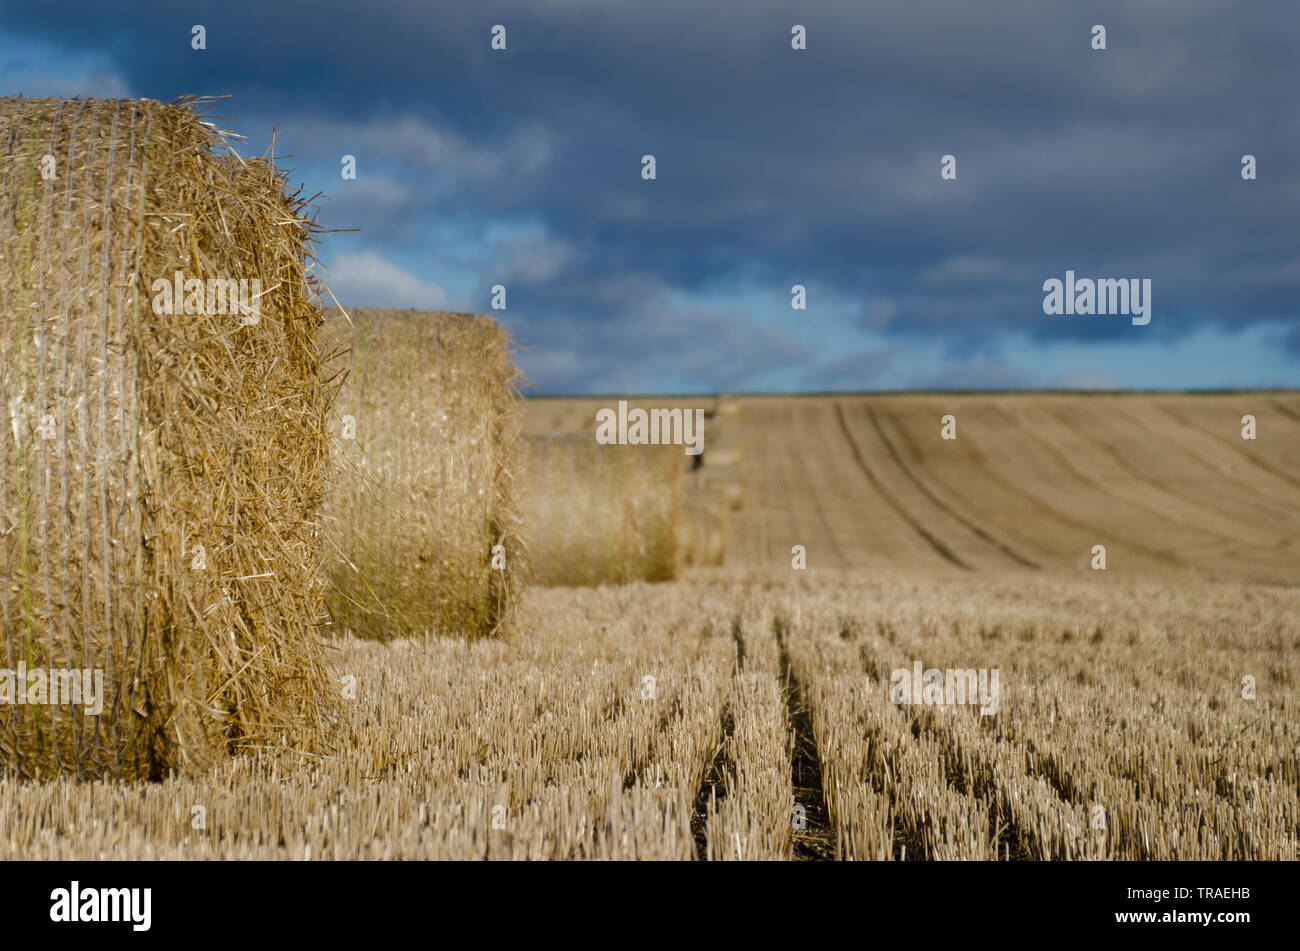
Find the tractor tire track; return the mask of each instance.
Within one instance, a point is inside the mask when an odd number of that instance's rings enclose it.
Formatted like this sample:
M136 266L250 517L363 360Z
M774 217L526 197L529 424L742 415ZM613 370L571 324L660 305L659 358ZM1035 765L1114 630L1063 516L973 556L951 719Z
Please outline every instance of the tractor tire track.
M881 441L885 446L891 458L909 481L935 506L949 515L986 543L996 548L1005 555L1024 567L1036 570L1042 567L1035 562L1021 555L1007 544L997 539L962 514L932 492L906 464L881 425L874 409L868 405L869 417Z
M1044 406L1041 411L1062 426L1071 430L1083 441L1093 446L1102 454L1107 455L1126 477L1159 493L1170 495L1192 510L1199 509L1239 523L1245 521L1243 517L1219 506L1183 495L1173 495L1165 484L1148 476L1130 463L1114 446L1106 443L1082 427L1075 427L1056 411ZM1162 516L1173 523L1185 528L1195 528L1227 543L1239 541L1239 537L1206 527L1200 522L1177 518L1165 511ZM1134 499L1133 503L1149 509L1150 505ZM1288 540L1284 540L1279 547L1284 547ZM1261 528L1267 527L1251 522Z
M1179 440L1186 453L1196 459L1204 465L1217 471L1222 475L1241 486L1258 499L1260 496L1260 487L1244 478L1239 474L1226 469L1222 464L1222 460L1209 458L1198 447L1194 447L1185 440ZM1175 422L1183 430L1201 440L1215 440L1215 435L1193 424L1177 413L1158 403L1151 402L1152 408ZM1235 452L1233 458L1239 458L1300 489L1300 481L1265 462L1243 453ZM1271 503L1279 507L1294 503L1294 499L1288 500L1282 498L1272 491L1266 494Z
M805 483L809 488L813 505L824 530L823 535L829 542L831 547L841 566L846 567L852 566L840 545L835 532L834 527L826 513L819 490L822 483L813 474L810 469L807 454L800 454L800 462L805 478Z
M1127 497L1075 466L1067 454L1059 448L1036 426L1023 424L1023 419L1015 417L999 407L993 405L989 411L1007 420L1010 428L1019 430L1042 449L1059 469L1068 473L1082 485L1090 489L1102 498L1143 509L1172 524L1187 527L1158 507L1144 501ZM1151 551L1163 560L1175 565L1186 565L1184 559L1172 553ZM1189 526L1207 536L1225 537L1199 526ZM1112 532L1109 537L1119 537Z
M797 860L832 860L836 858L837 841L825 802L822 767L809 705L802 684L792 671L786 638L786 621L778 615L773 620L773 631L777 640L787 713L792 733L791 779L796 803L804 808L805 829L792 832L793 857Z
M744 671L746 656L746 649L743 637L743 627L741 616L738 614L733 617L731 633L734 641L736 652L737 671Z
M728 786L728 775L734 780L736 766L728 760L726 750L735 728L734 715L729 707L725 707L720 719L721 735L712 758L702 777L694 800L690 828L695 847L695 859L708 862L707 821L711 801L715 805L726 798Z
M924 734L936 743L943 752L946 766L945 776L948 786L960 795L970 798L988 808L990 817L998 823L997 837L1005 846L1007 859L1015 861L1034 860L1032 831L1021 822L1014 807L1014 795L997 780L994 766L965 749L954 733L936 722L932 715L918 713L899 705L893 705L901 720L907 721L907 728L915 739ZM864 671L870 676L878 675L880 660L865 641L859 650ZM932 856L925 851L916 853L918 858L933 860ZM920 839L919 834L914 834L913 841ZM896 830L896 849L899 844Z
M1096 537L1097 529L1092 523L1072 516L1055 507L1033 492L1016 484L994 470L981 451L968 443L966 450L969 465L980 472L992 483L1008 494L1020 499L1027 505L1049 519L1074 530L1086 538ZM1168 553L1137 542L1122 540L1123 544L1134 551L1145 554L1154 560L1168 563L1173 557Z
M1283 403L1277 400L1272 400L1271 403L1275 408L1295 422L1300 423L1300 414Z
M728 704L723 710L720 720L720 738L709 764L706 768L694 799L690 827L695 846L695 858L700 861L708 861L707 821L711 802L715 805L725 799L730 785L728 777L734 782L736 774L735 764L730 761L726 752L735 728L735 722L732 710ZM737 614L733 616L731 631L736 653L736 668L733 677L745 668L746 653L741 616Z
M929 533L901 504L884 486L866 461L849 427L841 402L836 400L834 405L841 428L856 462L877 492L895 512L902 519L928 543L933 550L945 560L958 567L968 571L974 569L950 550L944 543Z

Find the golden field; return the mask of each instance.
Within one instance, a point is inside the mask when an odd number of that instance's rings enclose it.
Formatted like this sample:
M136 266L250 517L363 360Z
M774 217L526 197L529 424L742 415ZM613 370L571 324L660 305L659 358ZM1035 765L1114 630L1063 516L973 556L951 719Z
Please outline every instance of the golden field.
M416 638L386 642L331 637L329 662L342 695L337 754L232 758L195 777L145 784L0 781L0 858L1073 859L1295 859L1300 823L1300 395L1291 392L1214 395L921 395L647 399L637 405L700 406L707 411L701 464L682 453L684 501L720 525L721 557L701 557L684 534L675 581L529 589L518 629L505 639ZM919 661L924 667L998 670L1000 691L994 714L973 706L893 703L890 680ZM522 430L532 436L590 433L602 399L528 400ZM1242 415L1255 416L1258 439L1241 439ZM955 416L957 439L941 439L943 416ZM1106 570L1094 569L1095 545L1106 547ZM793 547L802 546L806 568L792 567Z

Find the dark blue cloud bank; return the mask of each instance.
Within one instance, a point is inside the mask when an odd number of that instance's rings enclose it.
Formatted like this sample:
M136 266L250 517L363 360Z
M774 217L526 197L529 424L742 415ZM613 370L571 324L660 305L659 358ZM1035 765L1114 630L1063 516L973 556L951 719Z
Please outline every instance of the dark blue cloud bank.
M6 3L0 11L0 80L6 94L157 97L230 94L222 126L247 135L246 150L260 153L279 130L277 153L311 193L322 189L320 224L361 231L331 235L320 248L328 283L344 303L486 311L492 284L506 285L508 309L499 315L529 348L520 361L542 393L939 388L1187 388L1296 386L1300 379L1300 147L1295 99L1300 69L1300 5L1229 0L1066 3L1025 0L780 3L683 0L450 3L332 0L301 4ZM1043 313L1044 280L1078 277L1151 279L1151 321ZM791 285L807 287L807 310L791 310ZM1242 181L1242 155L1256 155L1258 179ZM191 49L191 25L206 27L207 50ZM956 180L940 178L941 156L956 156ZM657 180L641 179L641 157L656 156ZM357 180L341 179L343 155L357 157ZM792 25L806 27L807 50L791 49ZM506 26L506 51L490 48L493 25ZM1106 51L1092 49L1092 25L1106 26Z

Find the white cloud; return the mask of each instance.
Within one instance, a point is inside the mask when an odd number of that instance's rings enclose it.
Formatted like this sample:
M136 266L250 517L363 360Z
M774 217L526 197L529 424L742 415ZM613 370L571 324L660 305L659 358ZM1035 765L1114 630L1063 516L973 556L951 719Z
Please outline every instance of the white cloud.
M334 295L346 306L363 306L397 308L436 309L445 306L446 296L442 288L434 284L426 282L371 252L338 255L325 271L324 278Z
M381 156L385 163L397 162L437 173L444 177L483 184L517 181L544 168L553 156L555 149L552 135L539 123L525 123L502 142L472 143L457 133L412 116L390 119L376 119L365 122L336 122L325 120L290 121L284 125L283 141L293 151L334 152L357 155L359 181L374 173L369 156Z
M0 37L0 95L11 96L19 94L33 98L131 98L128 82L113 67L111 58L105 54L73 52L39 41L25 40L15 43ZM57 64L57 73L51 71L51 64Z
M409 189L389 179L372 177L334 185L334 193L328 197L337 204L376 209L386 212L409 207L413 200Z
M543 235L529 235L510 239L503 243L504 260L499 270L502 277L527 282L545 282L557 277L573 257L572 248L565 243Z

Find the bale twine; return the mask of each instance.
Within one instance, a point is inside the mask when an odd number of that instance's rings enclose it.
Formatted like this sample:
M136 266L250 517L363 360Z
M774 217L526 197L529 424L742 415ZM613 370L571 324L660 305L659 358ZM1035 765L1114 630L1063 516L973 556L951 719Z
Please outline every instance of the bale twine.
M336 558L329 601L336 627L364 637L384 638L427 633L475 638L508 632L516 621L519 596L527 577L527 553L519 540L516 476L521 464L519 385L524 381L511 356L511 335L490 317L464 314L354 309L330 312L328 323L343 349L334 362L347 374L337 411L340 481L330 501L330 533Z
M676 570L677 525L681 499L682 447L674 445L600 445L589 435L529 436L525 510L535 579L539 584L573 586L671 580Z
M321 509L329 473L327 419L332 393L323 380L316 336L321 320L307 270L313 229L301 201L268 163L219 160L212 151L224 141L195 111L200 102L10 99L0 100L0 510L0 767L19 775L158 779L172 772L199 774L224 752L311 750L331 714L333 690L322 659ZM86 716L89 704L42 702L34 671L101 671L102 712ZM4 702L5 676L25 667L29 703ZM162 285L173 285L180 272L184 298L168 314ZM247 312L225 302L245 279ZM61 673L64 700L72 682Z

